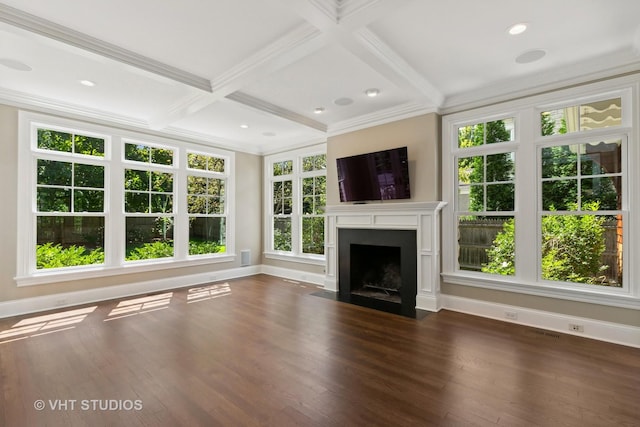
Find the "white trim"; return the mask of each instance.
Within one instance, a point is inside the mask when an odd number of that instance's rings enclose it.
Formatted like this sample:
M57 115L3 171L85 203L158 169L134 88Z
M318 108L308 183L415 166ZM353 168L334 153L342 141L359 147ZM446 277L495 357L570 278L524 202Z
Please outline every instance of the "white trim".
M192 267L209 264L215 264L235 261L237 255L233 254L205 257L200 258L196 257L185 260L176 260L173 258L147 260L143 262L128 261L125 265L113 267L84 267L76 268L70 267L69 270L61 271L45 271L47 270L38 271L32 275L28 276L19 276L14 278L18 287L39 285L97 278L108 277L126 274L133 274L146 272L179 268Z
M400 76L400 81L394 81L400 87L405 86L424 95L430 102L433 106L439 106L443 104L445 98L439 89L430 81L425 78L423 73L417 71L401 56L372 31L365 27L355 31L353 37L359 42L376 58L383 64L394 72L395 75Z
M335 136L368 128L415 117L438 112L437 108L426 103L410 102L374 112L332 124L328 128L328 136Z
M549 92L562 90L580 85L601 84L603 79L607 80L615 78L637 77L640 67L640 62L630 46L628 50L616 52L569 66L557 71L551 82L547 73L539 73L529 76L525 79L518 78L482 87L482 88L453 95L447 97L440 109L442 114L446 115L484 107L501 103L518 101L526 97L543 96ZM623 64L615 67L602 66L608 63Z
M237 90L236 92L229 94L226 98L261 111L268 113L299 124L325 133L327 130L327 125L318 121L266 101Z
M442 294L441 299L443 309L484 317L531 327L594 339L607 342L640 348L640 328L633 326L615 323L539 310L477 300ZM574 332L569 329L570 324L584 326L584 332ZM516 319L510 319L506 317L506 313L515 314Z
M201 284L255 275L260 273L260 266L250 266L190 275L145 281L73 292L59 293L43 296L0 302L0 318L3 318L89 303L99 302L119 298L166 290L182 288Z
M263 157L263 199L265 208L263 218L263 254L267 257L292 262L320 265L324 263L325 255L303 254L301 245L302 223L303 216L302 211L302 179L313 176L326 176L326 169L307 172L302 172L302 158L307 157L326 154L326 142L296 150L279 153ZM273 230L272 221L274 217L273 210L273 199L272 190L275 181L292 181L292 213L288 216L291 220L292 246L290 252L278 251L273 249ZM290 175L273 176L273 164L285 161L292 161L292 171Z
M296 262L305 264L320 265L325 265L326 260L324 256L302 255L295 255L287 253L273 252L264 252L263 254L265 258L291 262Z
M324 284L325 274L320 274L291 269L266 265L262 265L260 269L260 273L296 281L308 283L322 287Z
M640 300L626 292L622 291L617 294L604 293L610 288L590 285L580 288L571 285L563 287L561 282L542 282L535 284L520 283L514 277L468 272L458 272L456 273L442 273L443 282L453 284L490 289L508 292L512 292L558 299L640 310Z
M210 80L204 78L188 72L122 48L53 22L0 3L0 21L66 44L155 74L208 92L212 92Z

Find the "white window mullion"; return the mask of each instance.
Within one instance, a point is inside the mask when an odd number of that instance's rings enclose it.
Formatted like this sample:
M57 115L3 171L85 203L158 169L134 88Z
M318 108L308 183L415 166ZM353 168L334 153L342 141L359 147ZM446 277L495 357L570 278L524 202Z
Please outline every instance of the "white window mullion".
M538 162L532 160L538 157L535 141L532 135L536 135L537 130L539 134L539 124L535 119L533 110L529 109L520 112L518 116L519 127L518 134L519 145L516 155L516 195L515 236L516 278L526 282L537 282L540 262L540 242L538 237L540 232L539 216L537 212L538 201L540 196L537 175L539 168Z
M189 218L186 200L187 200L187 156L185 150L176 150L174 153L174 166L178 167L174 171L174 198L173 203L174 211L174 259L179 260L186 259L189 255Z
M123 155L121 138L113 137L111 145L111 159L106 178L109 184L105 190L106 203L105 204L105 228L107 232L105 234L105 263L110 266L120 266L124 263L126 241L124 207L124 166L122 162Z

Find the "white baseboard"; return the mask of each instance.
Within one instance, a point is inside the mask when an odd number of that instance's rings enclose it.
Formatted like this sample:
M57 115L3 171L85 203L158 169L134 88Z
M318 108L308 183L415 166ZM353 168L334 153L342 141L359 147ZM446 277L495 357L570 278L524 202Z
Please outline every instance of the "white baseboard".
M471 299L442 294L441 299L443 309L524 325L613 343L640 348L640 328L616 323L600 321L593 319L573 316L538 310ZM582 332L577 332L570 330L570 325L576 325L584 327ZM508 312L511 318L506 317Z
M418 294L416 297L416 309L419 309L428 311L435 312L439 311L442 307L441 306L440 296L428 295L424 295Z
M320 286L324 286L326 276L323 274L312 273L296 270L266 265L261 265L261 273L269 275L297 281L309 283Z
M148 293L193 286L200 284L260 274L260 266L250 266L184 276L98 288L66 293L62 293L2 302L0 302L0 318L10 317L20 315L73 306L126 297Z

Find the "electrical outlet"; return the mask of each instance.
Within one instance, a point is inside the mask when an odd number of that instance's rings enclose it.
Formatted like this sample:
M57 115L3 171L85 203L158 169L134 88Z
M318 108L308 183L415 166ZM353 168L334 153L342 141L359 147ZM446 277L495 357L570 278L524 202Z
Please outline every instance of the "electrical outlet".
M584 332L584 325L576 324L569 324L569 330L575 332Z
M513 320L517 320L518 316L517 312L509 311L505 311L504 314L505 318L508 319Z

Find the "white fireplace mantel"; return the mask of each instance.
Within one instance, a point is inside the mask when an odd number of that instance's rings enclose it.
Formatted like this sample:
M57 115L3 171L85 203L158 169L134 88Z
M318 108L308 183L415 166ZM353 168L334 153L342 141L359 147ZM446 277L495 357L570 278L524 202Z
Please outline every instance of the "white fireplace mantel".
M342 228L359 229L391 229L416 230L417 251L417 283L416 308L431 311L437 311L441 310L440 295L440 211L447 203L436 201L432 202L389 203L346 204L327 206L325 228L325 248L326 264L325 289L337 293L339 289L338 270L338 229Z

